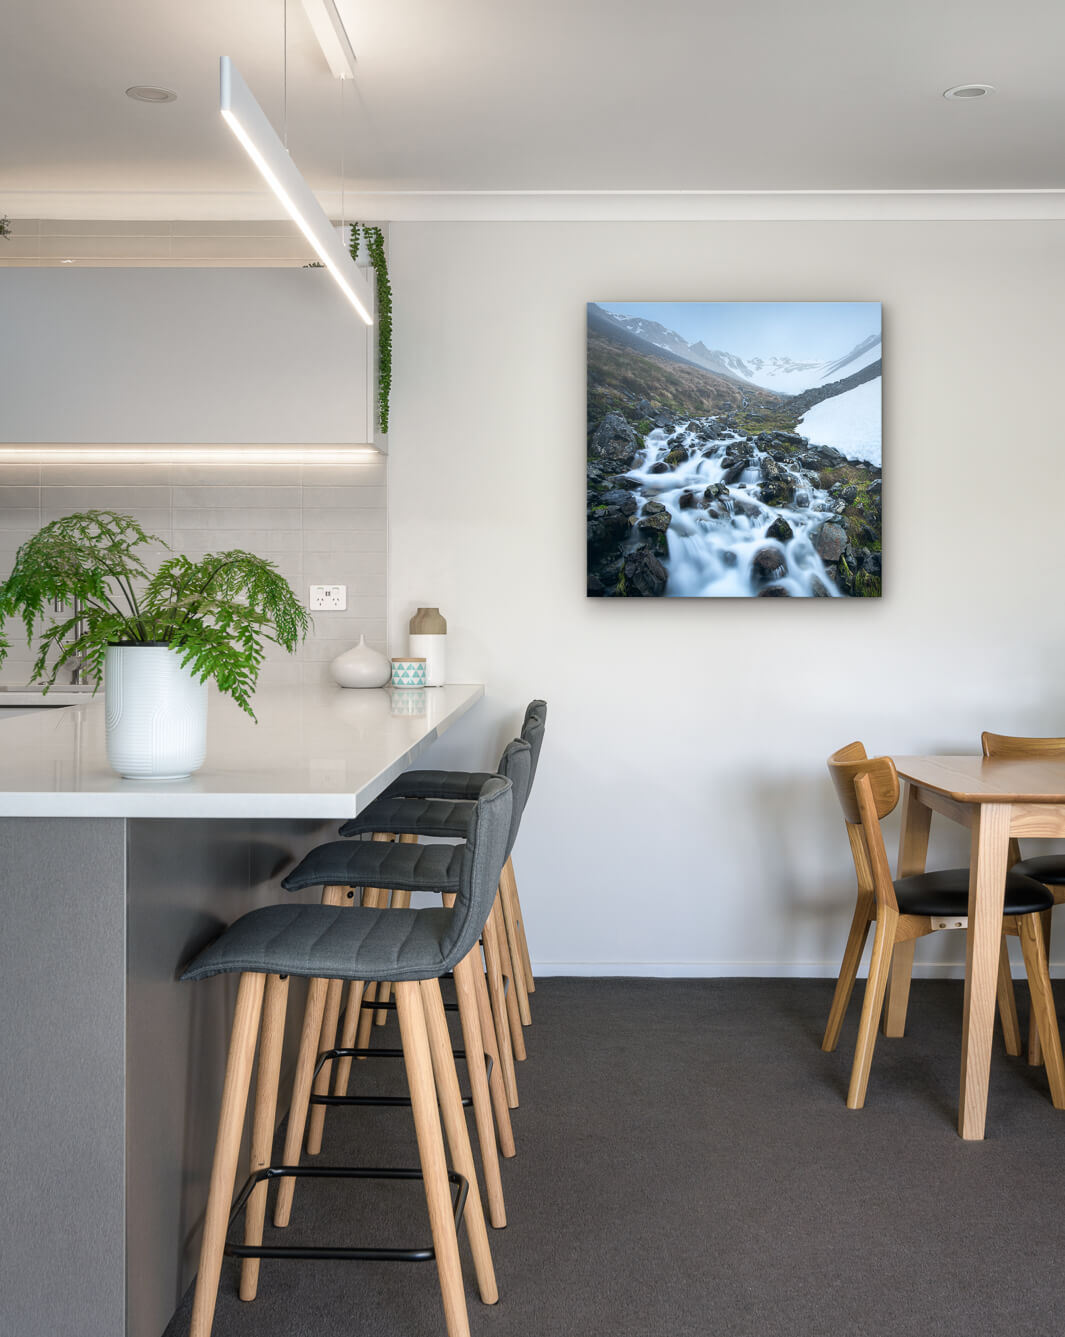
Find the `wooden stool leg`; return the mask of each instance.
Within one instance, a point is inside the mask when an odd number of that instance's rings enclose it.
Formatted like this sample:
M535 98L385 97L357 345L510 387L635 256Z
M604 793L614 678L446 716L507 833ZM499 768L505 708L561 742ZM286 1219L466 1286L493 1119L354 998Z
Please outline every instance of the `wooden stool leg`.
M1006 1052L1012 1056L1019 1056L1022 1051L1022 1045L1009 959L1007 938L1004 932L1001 942L997 991L998 1007Z
M354 1048L357 1029L360 1017L364 990L364 981L352 981L349 988L339 1048ZM349 1056L337 1060L334 1094L340 1096L347 1096L352 1060Z
M366 982L363 996L363 1004L359 1018L355 1045L359 1048L368 1049L374 1020L374 1010L369 1006L378 1000L378 982ZM371 908L382 908L388 905L390 894L388 890L374 887L363 888L362 905ZM374 839L379 839L375 834Z
M1034 1005L1030 1015L1029 1028L1028 1061L1031 1065L1039 1065L1043 1060L1039 1028ZM1046 950L1046 957L1049 964L1049 952L1052 912L1048 910L1041 913L1042 932Z
M512 1051L516 1060L524 1061L527 1057L511 959L498 894L489 917L494 925L495 936L498 947L502 975L510 981L510 987L505 994L505 1005L511 1037Z
M836 1048L841 1028L849 1003L874 910L875 900L873 892L859 894L855 909L842 963L831 1006L822 1045L823 1051L832 1052Z
M1032 1011L1038 1022L1048 1082L1054 1106L1058 1109L1065 1108L1065 1065L1048 967L1041 914L1031 914L1016 917L1032 1001Z
M433 1242L443 1302L448 1337L469 1337L469 1325L449 1183L424 1013L418 983L405 981L396 983L395 994L407 1075Z
M506 939L512 973L511 978L521 1022L524 1027L532 1023L524 966L517 926L517 912L514 905L513 887L505 867L500 878L497 894L497 902Z
M328 985L318 1047L318 1055L335 1047L343 987L342 980L331 980ZM306 1151L311 1156L320 1154L322 1142L326 1109L324 1105L311 1106ZM353 893L350 888L342 886L327 886L323 891L322 903L330 905L353 905ZM328 1094L332 1066L326 1063L316 1077L313 1089L315 1096Z
M288 977L272 975L267 978L262 1022L249 1174L254 1174L271 1164L289 982ZM248 1200L245 1213L245 1245L257 1247L262 1244L269 1183L263 1181L254 1188ZM261 1259L246 1258L242 1261L239 1293L242 1300L251 1301L256 1297Z
M535 992L535 985L516 881L511 858L509 856L504 867L503 875L509 886L523 967L526 989L529 994Z
M904 1037L915 949L917 940L910 939L896 944L892 960L892 965L883 1017L883 1034L891 1039Z
M287 1125L282 1164L286 1166L298 1166L307 1116L313 1073L319 1048L319 1040L328 984L328 980L315 978L310 981ZM280 1181L274 1214L274 1226L283 1228L289 1224L296 1179L284 1176Z
M493 1017L493 1024L508 1106L517 1108L518 1099L511 1036L506 1008L502 973L495 924L490 914L482 933L482 945L484 950L487 986Z
M895 942L898 913L889 907L878 907L878 917L859 1029L859 1033L847 1099L847 1108L860 1109L864 1105L877 1030L890 970L891 958Z
M241 976L227 1060L222 1099L190 1330L190 1337L210 1337L218 1291L226 1232L230 1211L266 977L260 974L245 973Z
M474 967L475 950L453 968L463 1042L473 1101L489 1215L494 1228L506 1226L506 1214L500 1172L495 1128L484 1060L484 1049L477 1012L476 1000L470 974ZM430 1041L433 1033L430 1026Z
M405 889L397 889L391 893L391 908L404 909L409 908L411 895L410 891ZM391 986L387 981L380 984L377 1001L384 1004L389 1001ZM380 1027L385 1025L388 1017L388 1011L383 1008L378 1008L375 1017L375 1024ZM403 843L416 843L418 837L412 836L401 836L399 840Z
M474 1261L480 1296L485 1304L495 1304L499 1298L473 1157L438 979L433 978L419 983L441 1114L454 1168L467 1179L469 1186L464 1219Z
M483 1045L486 1053L492 1062L489 1078L489 1084L501 1153L506 1157L514 1156L515 1150L509 1114L510 1108L503 1080L503 1070L499 1055L495 1029L484 971L479 961L471 973L475 994ZM517 1106L517 1094L515 1089L515 1109Z

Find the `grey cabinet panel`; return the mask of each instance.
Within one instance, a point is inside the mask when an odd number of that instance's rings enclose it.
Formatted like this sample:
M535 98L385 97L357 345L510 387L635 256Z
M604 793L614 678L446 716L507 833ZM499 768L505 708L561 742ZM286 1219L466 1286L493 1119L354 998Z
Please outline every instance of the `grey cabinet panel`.
M95 268L0 268L0 439L12 443L201 444L352 444L372 441L371 334L323 269Z

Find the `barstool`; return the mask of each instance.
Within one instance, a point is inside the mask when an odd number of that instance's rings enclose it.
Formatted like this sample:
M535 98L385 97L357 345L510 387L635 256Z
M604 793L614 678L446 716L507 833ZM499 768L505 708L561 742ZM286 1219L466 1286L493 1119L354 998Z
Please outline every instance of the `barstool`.
M459 891L462 846L336 840L312 849L281 883L289 891L325 886L325 897L332 904L345 904L353 886L378 888L384 893L443 892L446 904ZM366 996L378 976L359 977L350 988L339 1049L334 1048L340 1016L341 981L333 980L329 985L324 1008L313 1018L309 995L301 1040L299 1070L317 1060L313 1091L294 1088L286 1142L286 1162L297 1160L309 1104L313 1104L306 1150L316 1156L321 1150L326 1104L360 1103L360 1098L347 1096L351 1055L364 1057L376 1052L367 1048L365 1033L378 1001ZM505 1020L501 1029L494 1024L482 970L464 962L453 972L492 1225L503 1227L506 1221L496 1139L504 1157L515 1155L506 1093L500 1075L498 1036L507 1037ZM477 803L453 803L447 800L394 800L385 805L389 819L403 816L397 809L402 802L417 807L421 835L465 835L476 815ZM503 857L508 857L517 833L531 772L531 744L516 739L504 749L499 776L484 776L485 785L498 777L511 782L511 815ZM281 1185L274 1224L287 1225L295 1188L294 1181ZM491 909L482 928L482 941L491 960ZM333 1096L328 1096L330 1065L336 1061ZM380 913L411 913L403 907ZM484 1055L492 1061L490 1071L485 1073Z
M501 919L506 931L500 937L501 951L510 959L514 998L508 1002L514 1054L520 1062L526 1055L519 1025L530 1025L531 1017L528 995L536 990L512 860L508 853L500 883L499 895ZM379 824L385 814L382 810L374 813L376 805L403 798L436 798L460 802L474 800L486 778L486 774L456 771L410 770L397 779L359 817L341 827L340 834L345 836L393 829ZM529 793L534 782L546 723L547 705L543 699L534 699L526 708L520 735L532 748Z
M460 966L474 949L492 903L506 851L512 806L510 781L494 776L483 788L468 826L466 843L452 852L459 865L454 907L411 910L284 904L251 911L227 929L192 962L181 978L195 981L215 974L241 972L227 1065L189 1337L210 1337L224 1252L243 1256L240 1293L244 1300L255 1298L260 1257L322 1257L323 1249L262 1248L268 1181L310 1174L320 1177L420 1177L424 1184L433 1243L432 1250L407 1253L436 1259L449 1337L468 1337L469 1325L458 1250L457 1221L466 1220L481 1300L494 1304L498 1296L485 1223L439 987L439 976ZM309 1019L321 1020L327 981L372 978L393 981L420 1160L420 1172L370 1171L355 1167L307 1171L289 1163L271 1165L272 1148L288 982L292 975L312 978ZM233 1188L261 1013L262 1027L249 1179L232 1214L246 1207L244 1246L227 1244ZM394 1249L332 1249L324 1252L335 1258L396 1258ZM296 1088L309 1092L313 1055L300 1054ZM455 1173L448 1175L439 1116L443 1118Z
M531 966L526 969L528 951L509 851L496 903L485 930L484 949L493 1012L500 1030L498 1040L508 1101L512 1109L518 1106L514 1059L524 1061L527 1056L521 1027L531 1022L527 987L531 982ZM357 817L341 825L340 835L350 837L369 834L380 840L384 833L401 834L401 838L416 840L420 834L461 840L465 818L462 804L474 797L487 777L484 773L445 771L412 771L405 773ZM515 838L529 796L540 753L546 721L546 704L536 699L526 709L520 740L530 743L530 777L524 795L515 790ZM368 1042L370 1017L365 1016L360 1033L360 1045ZM419 805L432 798L440 802L430 811ZM388 984L381 985L381 994L387 999ZM379 1025L384 1023L383 1011L376 1016ZM450 811L440 806L446 802L454 805ZM509 990L504 989L504 979L511 981ZM504 1015L508 1034L501 1028ZM499 773L506 773L501 759Z

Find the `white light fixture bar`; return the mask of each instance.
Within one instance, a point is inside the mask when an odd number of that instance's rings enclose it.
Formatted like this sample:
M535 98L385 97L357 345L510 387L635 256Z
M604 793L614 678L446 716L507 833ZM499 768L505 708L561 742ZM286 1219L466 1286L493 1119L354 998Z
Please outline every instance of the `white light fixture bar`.
M356 58L344 24L333 0L302 0L303 7L328 64L333 76L340 79L354 78Z
M220 58L220 108L221 114L269 186L366 324L373 325L371 313L373 298L368 278L356 265L263 111L229 58Z
M364 463L381 458L381 453L372 446L288 446L280 447L258 446L216 446L194 447L179 445L119 446L89 445L68 446L27 445L0 445L0 463L74 464L135 463L157 463L215 465L255 464L259 463L289 465L326 465Z

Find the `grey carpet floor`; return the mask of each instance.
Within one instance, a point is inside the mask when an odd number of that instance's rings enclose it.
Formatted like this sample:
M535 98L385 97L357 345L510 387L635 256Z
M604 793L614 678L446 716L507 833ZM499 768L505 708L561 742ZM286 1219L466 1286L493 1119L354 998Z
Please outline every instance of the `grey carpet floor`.
M838 1052L827 1056L818 1048L833 985L829 981L543 979L534 995L528 1059L518 1070L521 1107L513 1113L518 1155L502 1168L510 1224L490 1233L501 1297L493 1308L480 1304L463 1242L472 1337L658 1337L927 1337L931 1334L1001 1337L1059 1337L1065 1326L1065 1114L1051 1108L1043 1071L1006 1055L996 1035L986 1141L966 1144L955 1131L960 1044L961 985L915 982L906 1039L878 1042L866 1110L846 1111L844 1098L857 1025L855 998ZM434 1265L264 1262L258 1300L245 1305L236 1296L236 1263L225 1261L214 1337L445 1337ZM290 1242L421 1243L428 1237L421 1188L303 1182L298 1189ZM330 1111L322 1163L416 1164L408 1111ZM364 1063L367 1083L403 1082L400 1064ZM191 1292L164 1336L186 1337Z

